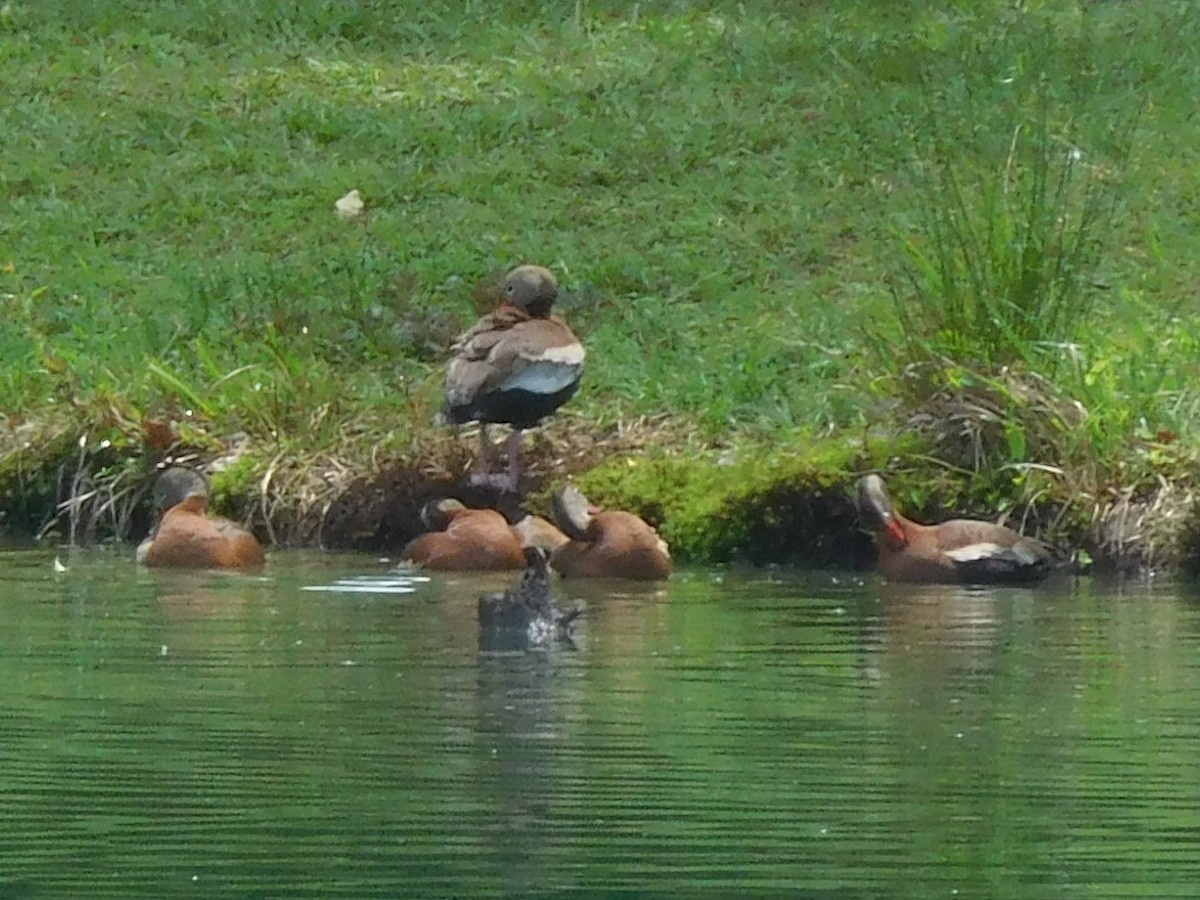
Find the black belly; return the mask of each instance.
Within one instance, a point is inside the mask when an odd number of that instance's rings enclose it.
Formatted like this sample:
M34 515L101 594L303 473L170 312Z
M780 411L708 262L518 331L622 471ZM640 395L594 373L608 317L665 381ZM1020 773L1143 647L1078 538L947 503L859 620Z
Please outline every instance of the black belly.
M557 392L548 394L520 389L488 392L476 398L472 403L448 407L446 411L450 422L461 423L477 420L486 423L508 424L518 429L531 428L566 402L577 392L580 383L576 381Z

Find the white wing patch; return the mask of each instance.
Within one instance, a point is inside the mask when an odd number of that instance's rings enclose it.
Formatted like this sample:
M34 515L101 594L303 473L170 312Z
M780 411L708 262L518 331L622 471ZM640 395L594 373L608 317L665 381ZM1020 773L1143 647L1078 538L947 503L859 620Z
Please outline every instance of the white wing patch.
M497 383L496 390L524 390L534 393L549 395L557 393L573 384L579 379L582 366L581 361L576 364L567 364L542 358L527 365L518 372Z
M945 551L945 555L956 562L963 563L995 558L1004 555L1009 551L997 544L990 542L980 542Z
M992 542L980 542L945 551L945 555L954 561L961 564L987 562L1019 567L1035 567L1041 565L1044 561L1037 548L1027 542L1019 542L1010 547L1004 547Z
M1022 565L1035 565L1043 561L1042 555L1038 552L1037 548L1025 543L1018 543L1009 549L1009 553L1017 559Z
M585 351L582 344L574 343L563 346L548 348L536 357L536 361L545 361L578 368L582 366L585 358Z
M531 352L527 350L518 350L516 356L531 363L543 362L566 366L581 367L585 359L586 353L582 344L576 342L562 346L550 347L537 352ZM498 359L510 352L506 344L501 340L489 349L487 358L488 362L495 364Z

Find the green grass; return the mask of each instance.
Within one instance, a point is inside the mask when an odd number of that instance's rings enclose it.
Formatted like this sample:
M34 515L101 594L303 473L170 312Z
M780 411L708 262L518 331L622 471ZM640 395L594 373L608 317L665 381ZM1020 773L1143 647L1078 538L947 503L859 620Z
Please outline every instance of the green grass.
M1071 484L1088 490L1189 465L1197 443L1198 253L1200 25L1188 2L875 3L556 3L396 4L203 0L182 4L9 2L0 13L0 53L6 61L6 139L0 143L0 303L0 459L21 447L21 428L48 421L108 438L136 455L142 418L177 418L197 443L246 430L266 458L405 453L431 427L448 339L476 316L475 285L520 260L554 266L567 292L562 307L590 349L585 388L572 406L597 423L668 412L716 443L783 447L805 434L859 435L865 427L901 427L934 389L912 387L913 342L937 350L937 389L964 383L996 400L1008 422L986 466L1037 463L1085 472ZM1024 265L996 276L1012 290L984 297L987 281L945 262L970 240L992 262L1029 235ZM1000 369L1015 363L1047 378L1047 403L1021 403ZM1040 408L1078 402L1087 407L1086 427L1047 425ZM356 187L369 205L365 222L339 221L331 204ZM1040 188L1040 207L1005 205Z

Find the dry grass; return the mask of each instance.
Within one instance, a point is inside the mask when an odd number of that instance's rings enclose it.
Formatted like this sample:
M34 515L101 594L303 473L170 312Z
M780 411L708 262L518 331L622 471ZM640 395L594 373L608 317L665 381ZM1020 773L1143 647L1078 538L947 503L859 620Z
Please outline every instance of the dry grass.
M1195 526L1195 490L1190 483L1161 480L1154 489L1139 492L1132 489L1115 490L1094 502L1087 544L1100 569L1121 572L1157 571L1188 563L1187 535Z
M1004 367L995 378L966 374L958 386L938 388L916 405L907 426L927 437L936 456L971 473L1001 461L1013 460L1060 469L1066 463L1060 456L1064 444L1063 435L1079 429L1088 418L1089 412L1079 401L1065 396L1047 379L1035 373Z

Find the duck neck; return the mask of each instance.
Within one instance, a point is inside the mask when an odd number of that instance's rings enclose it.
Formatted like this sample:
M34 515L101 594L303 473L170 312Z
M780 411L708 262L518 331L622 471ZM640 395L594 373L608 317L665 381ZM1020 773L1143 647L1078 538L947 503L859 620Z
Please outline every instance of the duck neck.
M880 540L890 549L894 551L902 550L909 543L908 534L908 529L911 523L894 513L886 521L885 527L880 533Z
M179 503L175 508L183 510L190 513L203 514L206 512L208 504L208 498L202 495L191 495Z

